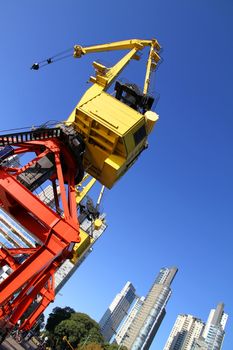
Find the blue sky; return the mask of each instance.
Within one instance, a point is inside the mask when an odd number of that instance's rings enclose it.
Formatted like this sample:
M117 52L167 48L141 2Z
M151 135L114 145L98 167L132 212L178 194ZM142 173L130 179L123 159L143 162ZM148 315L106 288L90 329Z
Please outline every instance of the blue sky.
M163 47L163 63L157 72L155 90L161 95L156 110L161 117L150 139L149 148L130 171L112 190L105 193L103 205L108 217L108 230L95 247L93 252L66 286L50 309L57 305L63 306L67 305L84 312L99 320L113 298L128 280L132 281L140 295L145 295L161 267L177 265L179 271L173 284L173 294L167 307L167 313L150 350L162 350L178 313L189 313L206 320L210 309L221 301L225 302L225 310L230 315L223 350L231 350L233 341L232 326L233 304L232 299L232 243L233 216L232 211L233 185L233 156L233 104L232 91L233 71L232 67L233 57L232 39L233 29L233 2L229 0L169 0L67 1L55 0L35 2L27 0L15 1L0 1L0 58L1 130L40 124L48 120L65 120L88 86L86 82L93 71L91 63L94 58L112 63L119 55L105 54L90 55L79 60L67 59L37 72L28 69L34 61L46 58L75 44L89 45L133 38L157 38ZM135 62L123 73L123 77L141 83L144 72L143 58L141 63Z

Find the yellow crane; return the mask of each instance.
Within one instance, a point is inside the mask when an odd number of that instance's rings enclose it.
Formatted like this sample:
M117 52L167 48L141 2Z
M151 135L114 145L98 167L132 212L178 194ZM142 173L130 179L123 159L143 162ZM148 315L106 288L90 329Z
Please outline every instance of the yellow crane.
M100 63L94 61L93 65L95 69L95 77L91 75L90 80L93 84L84 94L65 124L72 125L75 129L82 137L85 143L86 150L84 154L84 170L93 177L87 186L88 191L92 186L96 179L109 189L127 171L141 153L147 146L147 137L152 130L155 123L158 119L158 115L149 109L152 107L153 99L148 93L150 82L151 73L155 70L160 58L158 53L161 47L156 39L148 40L143 40L135 39L84 47L75 44L73 55L76 58L80 58L86 54L116 50L130 50L123 58L112 67L106 67ZM139 60L138 52L148 46L150 47L146 68L143 92L135 89L134 85L123 85L116 81L115 87L115 97L106 92L106 91L121 72L132 59ZM76 243L73 249L73 257L72 261L76 262L88 248L92 241L88 235L81 230L80 234L82 238L80 243ZM79 193L77 196L77 203L81 202ZM83 193L87 193L84 187Z
M86 54L106 51L119 50L129 50L129 52L118 62L112 67L106 67L99 63L94 61L93 65L95 69L95 76L91 76L90 80L93 84L84 94L65 124L72 125L75 129L82 137L84 141L86 149L84 156L84 169L91 175L107 187L111 188L116 181L125 173L137 158L142 151L147 147L147 138L158 118L157 114L151 110L153 99L148 93L151 73L156 67L160 59L159 53L160 45L156 39L148 40L135 40L121 41L99 45L83 47L79 45L75 45L73 54L75 58L80 58ZM148 46L150 47L145 75L144 87L142 92L135 88L133 84L128 86L117 82L115 86L115 96L111 95L106 91L123 69L129 63L131 59L140 60L138 52Z
M161 48L156 39L146 40L136 39L132 39L104 44L89 46L74 45L73 54L74 58L80 58L87 54L119 50L129 50L113 67L107 67L98 62L94 61L95 76L91 76L90 80L93 84L84 94L69 117L65 124L72 127L81 135L85 145L84 163L84 170L104 185L109 188L125 173L134 162L140 154L147 146L147 138L158 118L157 114L151 110L154 99L148 94L151 73L155 70L157 65L160 60L159 52ZM133 84L122 84L118 81L115 85L115 96L106 92L113 82L132 59L139 60L140 58L139 52L149 46L149 53L146 66L145 77L143 91L141 91ZM35 70L39 70L40 64L34 63L31 68ZM45 60L43 66L54 62L52 58Z

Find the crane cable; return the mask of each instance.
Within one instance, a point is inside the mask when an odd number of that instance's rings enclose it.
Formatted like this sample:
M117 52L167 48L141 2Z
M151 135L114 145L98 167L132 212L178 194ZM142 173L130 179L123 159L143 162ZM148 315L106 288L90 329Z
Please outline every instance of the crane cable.
M49 120L41 125L36 125L26 126L18 128L6 129L0 129L0 133L7 132L14 132L22 130L24 130L24 131L28 129L31 130L38 128L42 128L43 127L48 128L55 125L66 123L65 119L64 121L53 120Z
M50 64L61 60L72 56L73 54L73 47L58 53L57 54L50 57L46 59L39 62L34 62L30 69L33 70L38 70L43 67ZM72 53L67 54L65 53L70 52Z

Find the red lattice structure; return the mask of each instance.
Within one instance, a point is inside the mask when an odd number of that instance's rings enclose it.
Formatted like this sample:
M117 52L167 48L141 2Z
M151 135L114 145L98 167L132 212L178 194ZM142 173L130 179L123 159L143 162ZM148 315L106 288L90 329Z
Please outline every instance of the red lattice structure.
M54 286L54 274L59 265L71 255L74 244L80 241L79 234L79 225L77 215L75 188L75 182L82 177L83 172L80 159L83 147L78 140L73 148L72 139L58 129L52 132L48 130L11 135L5 135L0 138L0 145L10 149L10 154L26 154L31 159L23 167L13 168L0 165L0 205L35 238L36 244L34 248L27 248L23 247L11 249L1 246L0 251L0 258L1 266L8 265L13 271L0 285L0 324L2 331L2 339L17 323L35 300L37 300L36 306L20 326L20 330L29 330L50 302L54 300L55 293ZM53 186L56 210L54 211L43 203L33 192L34 188L50 179ZM57 191L58 184L60 188L60 200L59 202ZM24 257L23 263L19 263L19 257ZM6 159L7 155L2 154L2 159Z

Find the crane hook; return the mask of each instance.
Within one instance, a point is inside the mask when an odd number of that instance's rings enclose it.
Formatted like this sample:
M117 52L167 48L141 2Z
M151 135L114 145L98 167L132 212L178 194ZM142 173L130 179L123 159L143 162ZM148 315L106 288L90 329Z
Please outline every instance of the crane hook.
M39 63L34 63L31 67L32 70L39 70L40 66L40 63L46 62L41 66L41 67L45 65L53 63L52 58L49 58L45 60Z
M42 61L33 63L33 64L30 69L33 70L39 70L39 68L41 68L47 65L55 62L58 61L62 60L71 56L72 56L72 53L66 54L69 52L73 51L73 48L69 48L69 49L63 51L53 56L51 56L47 59L43 60Z
M34 63L31 67L30 69L33 70L38 70L40 66L39 67L39 63Z

